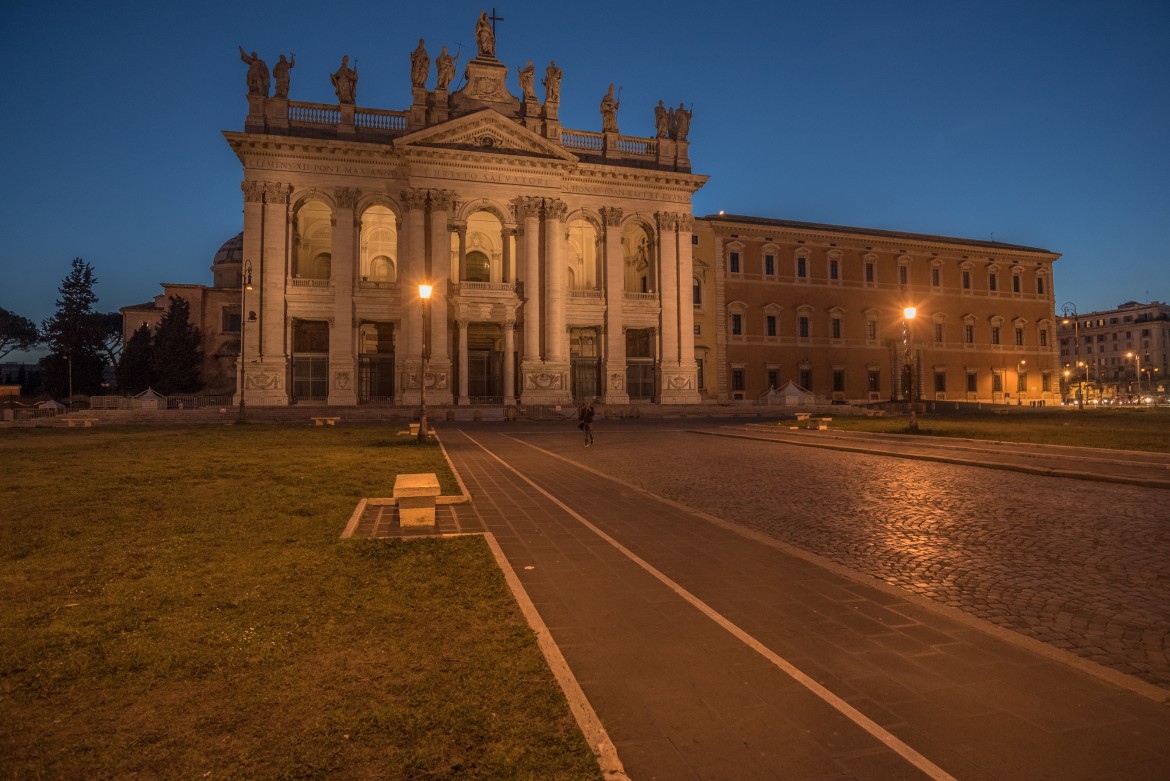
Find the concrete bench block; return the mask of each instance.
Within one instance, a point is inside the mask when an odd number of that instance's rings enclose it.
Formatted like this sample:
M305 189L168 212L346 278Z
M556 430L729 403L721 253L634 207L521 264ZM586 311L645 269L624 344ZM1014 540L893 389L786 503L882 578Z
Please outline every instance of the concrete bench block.
M393 494L399 509L399 522L401 527L434 526L436 521L435 509L436 499L441 493L436 473L423 473L421 474L398 474L395 480Z
M320 416L322 417L311 417L311 419L317 427L321 427L324 425L333 426L341 419L338 417Z

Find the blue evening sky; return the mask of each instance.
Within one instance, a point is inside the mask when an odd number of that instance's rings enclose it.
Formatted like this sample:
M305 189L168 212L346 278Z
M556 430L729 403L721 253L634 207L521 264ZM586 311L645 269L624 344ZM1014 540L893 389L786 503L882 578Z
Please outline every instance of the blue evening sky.
M499 1L497 56L511 68L510 88L517 95L515 69L531 57L540 75L551 58L563 69L561 120L564 127L600 131L599 102L611 81L621 88L620 130L627 135L653 136L653 108L659 100L693 106L691 157L695 172L712 176L695 198L696 215L718 212L995 240L1062 252L1055 271L1057 306L1071 300L1081 312L1113 307L1127 300L1170 300L1170 3L1163 1L818 0L541 3ZM208 266L219 244L242 228L241 168L219 131L242 129L247 109L245 75L238 44L274 65L280 53L296 52L290 98L335 103L329 77L345 53L359 66L358 105L404 110L409 103L409 54L423 36L433 60L442 44L461 52L457 73L474 53L474 23L482 5L458 2L140 2L5 2L0 10L0 148L4 153L0 305L39 322L50 314L72 257L81 256L95 267L101 311L148 301L164 282L211 283Z

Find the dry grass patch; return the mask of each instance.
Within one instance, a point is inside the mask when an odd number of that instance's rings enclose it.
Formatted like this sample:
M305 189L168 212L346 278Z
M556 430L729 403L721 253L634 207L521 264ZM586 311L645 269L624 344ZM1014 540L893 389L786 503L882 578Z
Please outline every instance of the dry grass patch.
M397 472L437 471L447 494L458 490L436 446L421 446L375 428L236 427L8 431L3 434L5 468L0 483L0 709L0 776L11 778L347 778L599 778L599 771L484 541L478 537L400 542L339 540L339 535L359 497L386 494Z

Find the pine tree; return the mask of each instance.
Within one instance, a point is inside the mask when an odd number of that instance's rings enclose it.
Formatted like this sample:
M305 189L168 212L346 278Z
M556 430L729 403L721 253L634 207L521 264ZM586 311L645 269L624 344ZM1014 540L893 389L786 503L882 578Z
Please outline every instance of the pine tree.
M152 386L153 349L151 329L144 323L131 335L122 352L116 371L117 384L120 391L127 394L137 394Z
M40 361L45 389L54 396L65 396L71 389L74 394L92 395L101 392L103 371L106 364L102 348L102 333L93 306L98 299L93 289L97 281L91 266L79 257L72 260L72 270L61 283L56 313L41 324L44 341L50 348L50 354Z
M178 296L171 296L169 309L164 314L154 335L153 356L153 377L154 389L164 395L196 392L201 388L200 369L202 361L201 338L200 331L189 322L189 302Z
M22 316L0 307L0 359L15 350L27 350L39 342L40 336L34 322Z

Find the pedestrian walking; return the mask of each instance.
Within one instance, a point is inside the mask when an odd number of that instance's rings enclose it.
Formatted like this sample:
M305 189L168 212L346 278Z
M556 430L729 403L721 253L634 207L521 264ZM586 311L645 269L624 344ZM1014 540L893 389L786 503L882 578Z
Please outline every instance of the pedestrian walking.
M585 448L594 443L594 439L592 427L594 416L594 409L591 401L585 401L579 412L579 428L584 432L585 442Z

